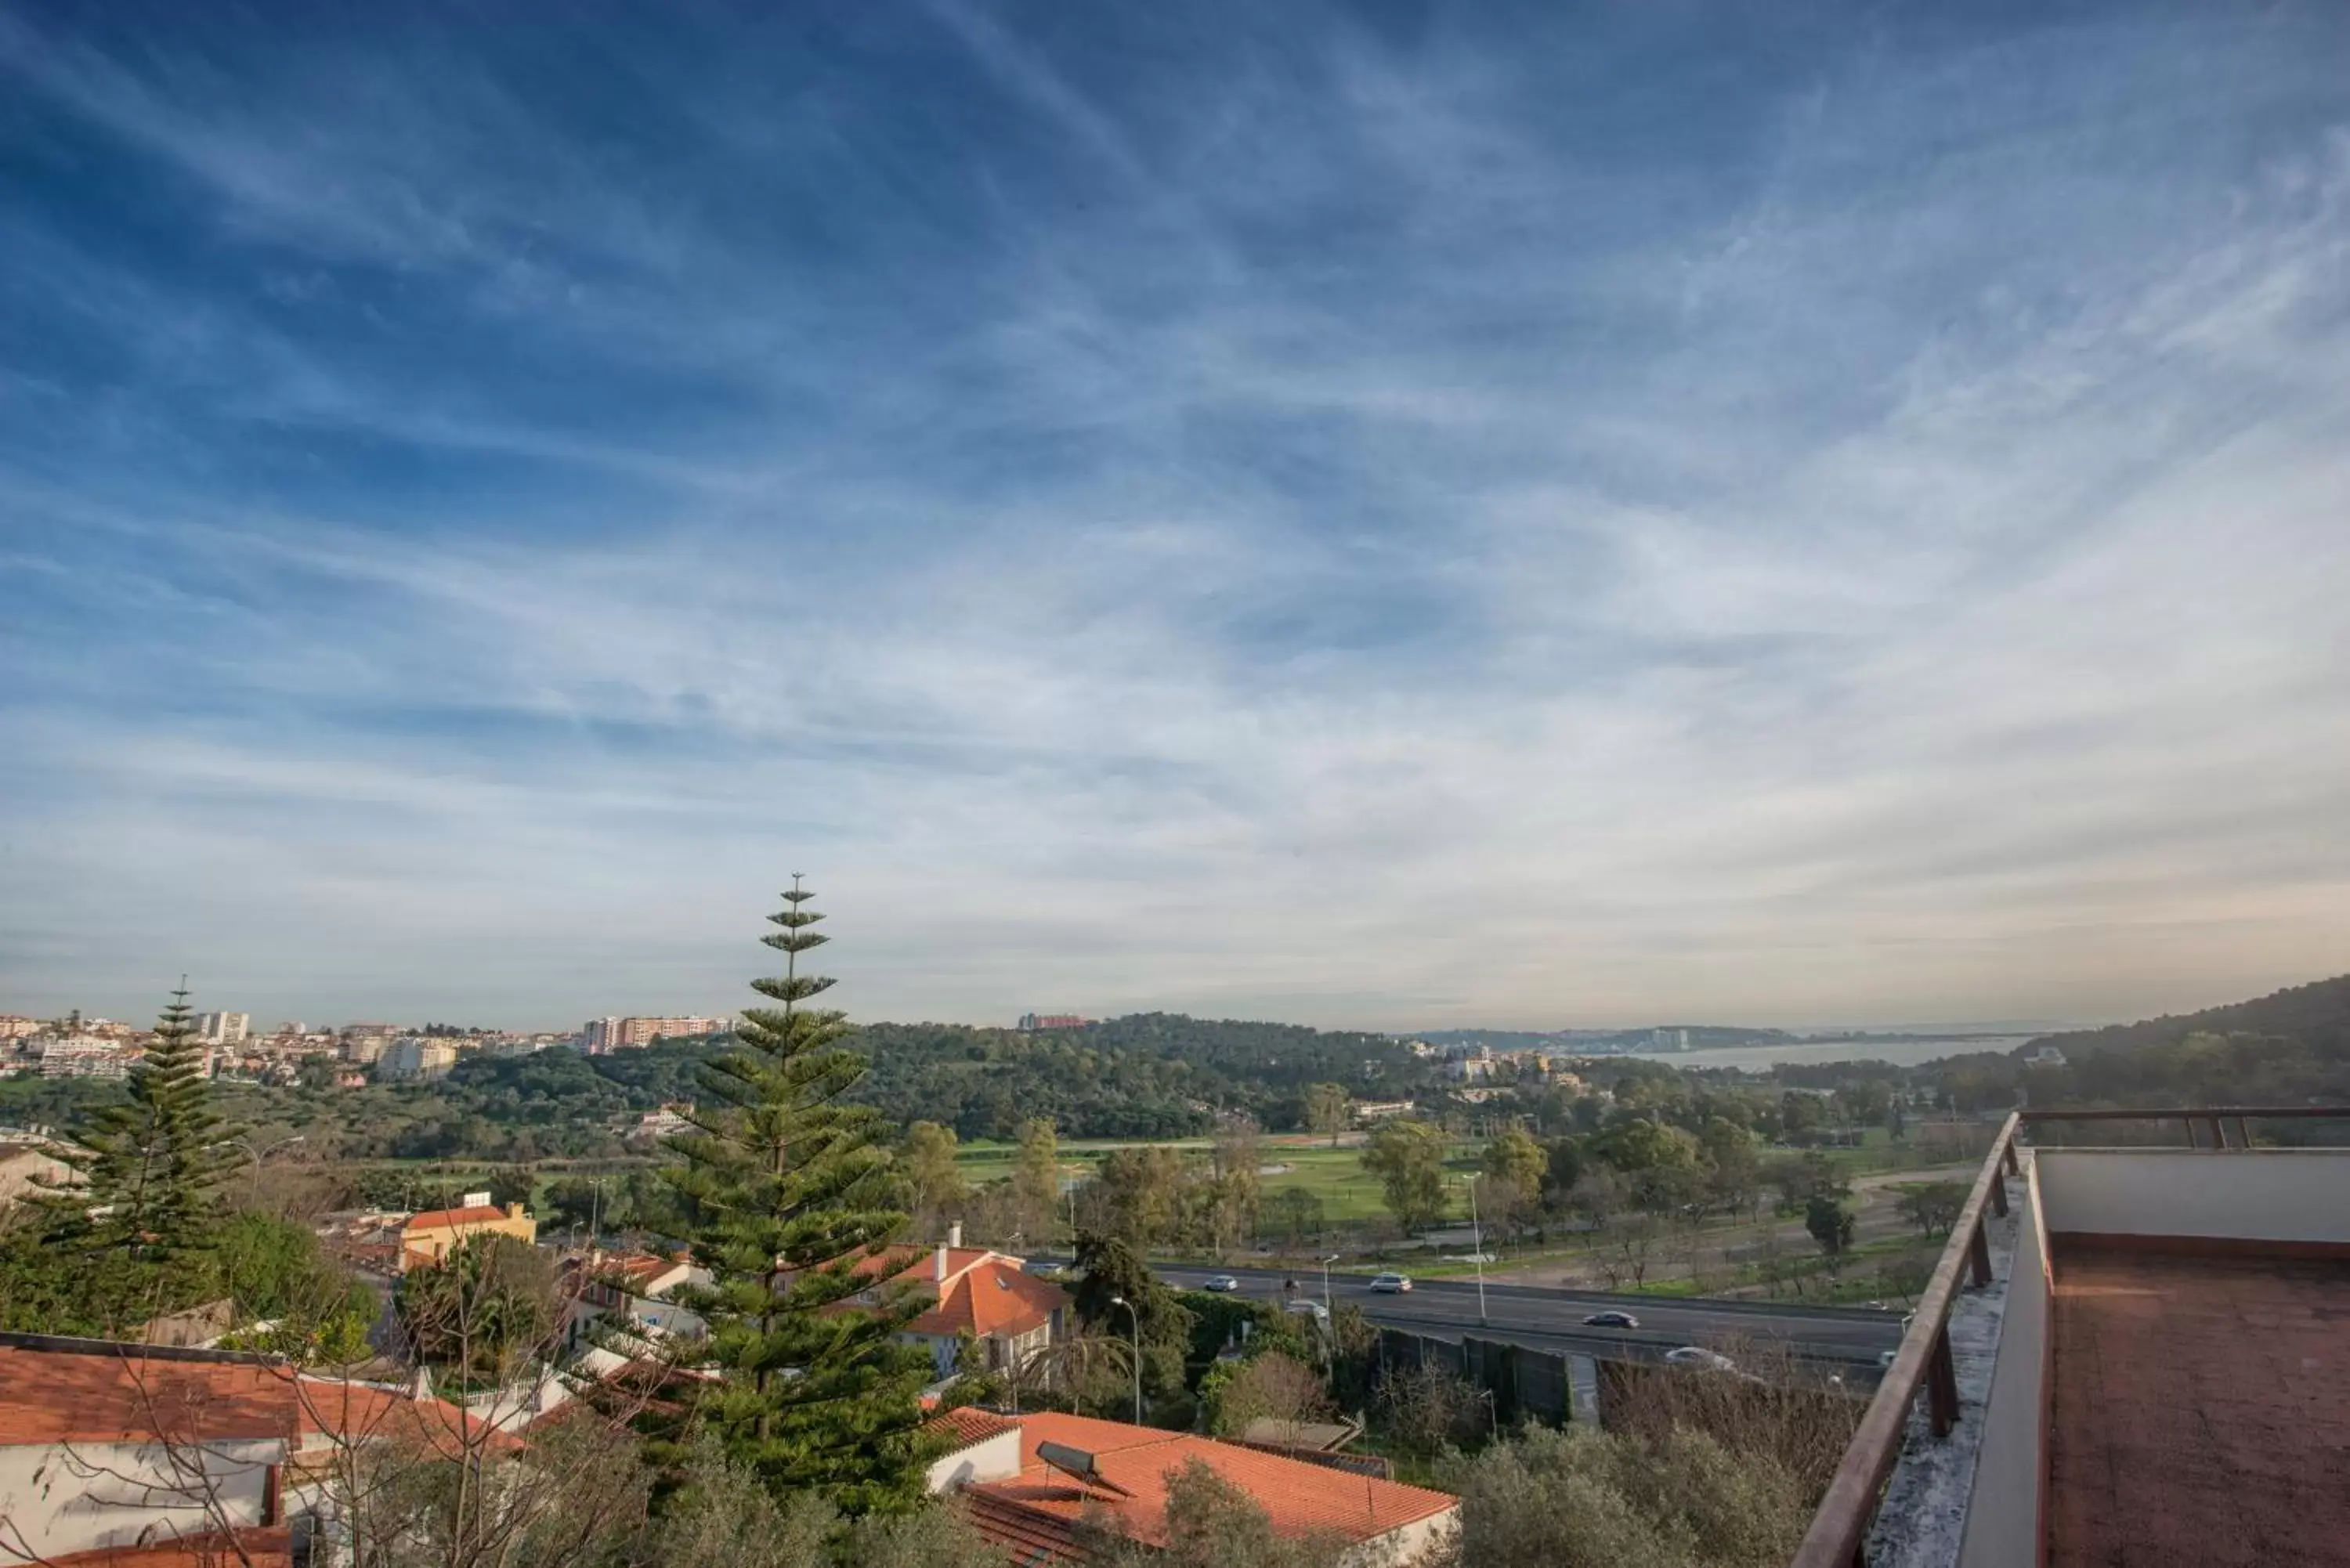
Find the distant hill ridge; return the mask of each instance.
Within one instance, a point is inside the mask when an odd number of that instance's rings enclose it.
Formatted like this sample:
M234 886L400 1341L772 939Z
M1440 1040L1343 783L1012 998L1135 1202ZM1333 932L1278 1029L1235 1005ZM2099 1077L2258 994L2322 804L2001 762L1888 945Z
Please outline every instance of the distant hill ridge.
M2024 1054L2052 1044L2071 1056L2177 1044L2193 1033L2275 1035L2297 1040L2320 1059L2350 1060L2350 973L2280 991L2258 999L2220 1006L2184 1015L2167 1015L2133 1023L2043 1035L2021 1049Z

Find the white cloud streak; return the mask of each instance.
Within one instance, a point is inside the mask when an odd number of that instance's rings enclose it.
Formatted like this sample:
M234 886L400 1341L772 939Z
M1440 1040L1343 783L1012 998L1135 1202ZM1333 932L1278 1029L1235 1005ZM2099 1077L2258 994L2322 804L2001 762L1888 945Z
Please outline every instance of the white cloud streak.
M525 458L577 483L616 472L667 492L621 529L506 536L485 493L422 541L372 519L191 493L161 466L75 498L19 480L17 515L118 544L95 568L30 547L0 554L8 582L103 606L186 596L193 638L59 651L19 639L28 699L0 710L16 763L0 985L26 1004L127 1007L183 966L256 1011L483 1014L540 1023L617 1009L725 1005L755 960L755 920L789 871L816 872L860 1014L1001 1017L1035 1004L1172 1008L1365 1024L2099 1016L2200 1003L2339 969L2350 941L2350 145L2339 122L2162 202L2141 188L2174 119L2100 149L2053 109L2111 39L2085 36L2030 89L1996 80L2002 62L1875 55L1787 107L1783 140L1744 201L1690 220L1627 210L1622 171L1544 140L1516 111L1523 64L1456 50L1404 57L1350 38L1282 96L1243 70L1188 135L1149 149L1000 26L951 5L939 13L994 78L1150 196L1051 226L1007 197L1014 234L970 268L973 312L875 385L848 386L821 442L758 409L696 444L426 404L388 371L288 342L238 417ZM20 27L0 51L85 113L186 161L227 212L315 246L376 245L337 213L346 148L267 179L88 58L39 59ZM714 309L674 303L687 367L763 296L707 236L639 262L729 282ZM1353 242L1293 254L1286 225L1368 188L1381 207ZM1968 233L2039 222L2042 249L2001 265ZM1905 105L1964 107L1938 159ZM595 202L555 212L580 249L604 242ZM402 222L398 238L462 268L479 260ZM591 329L598 306L513 305ZM613 305L631 343L660 306Z

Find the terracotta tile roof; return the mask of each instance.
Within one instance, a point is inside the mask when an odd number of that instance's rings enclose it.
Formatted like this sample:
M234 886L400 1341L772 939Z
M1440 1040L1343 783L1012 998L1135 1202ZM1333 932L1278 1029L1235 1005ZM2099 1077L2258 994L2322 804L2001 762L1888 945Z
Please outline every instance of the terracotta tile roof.
M1167 1480L1196 1459L1253 1499L1284 1536L1329 1532L1361 1543L1455 1508L1458 1500L1449 1494L1336 1470L1187 1434L1049 1412L1018 1417L1022 1433L1022 1469L1016 1478L974 1484L967 1490L974 1524L985 1534L1014 1550L1072 1557L1069 1531L1090 1505L1120 1521L1128 1532L1147 1543L1164 1544ZM1041 1461L1036 1448L1047 1441L1091 1453L1098 1475L1126 1494L1087 1486Z
M691 1258L664 1256L647 1252L627 1252L579 1259L575 1271L582 1281L616 1284L635 1295L645 1295L668 1276L678 1275L680 1279L670 1282L672 1285L682 1282L692 1266Z
M297 1439L325 1436L360 1440L385 1438L423 1440L450 1454L461 1451L467 1435L492 1449L508 1452L521 1444L446 1403L341 1379L303 1376L283 1363L202 1353L160 1354L147 1346L106 1341L15 1336L0 1345L0 1446L252 1439Z
M941 1299L908 1325L912 1332L945 1335L969 1332L980 1336L1025 1334L1047 1323L1053 1312L1066 1304L1069 1297L1059 1286L1026 1274L1007 1260L990 1259L951 1280Z
M282 1367L261 1362L156 1356L139 1345L98 1341L69 1341L52 1345L0 1345L0 1445L179 1440L224 1440L293 1437L299 1426L290 1378Z
M942 1413L925 1423L923 1430L951 1438L958 1447L969 1446L1018 1428L1019 1422L1014 1418L973 1407L962 1407Z
M293 1561L290 1531L285 1526L244 1528L233 1533L214 1532L144 1544L107 1547L39 1559L50 1568L289 1568Z
M499 1223L508 1220L509 1216L505 1210L493 1206L467 1207L420 1212L411 1216L401 1227L403 1234L419 1231L456 1228L466 1225Z
M411 1394L340 1379L303 1376L299 1391L301 1430L305 1437L320 1436L354 1443L378 1439L424 1444L444 1458L462 1458L471 1447L474 1450L509 1453L525 1447L521 1439L439 1398L416 1399Z
M1081 1562L1073 1519L1030 1508L1024 1503L998 1498L983 1488L968 1490L961 1495L968 1521L977 1532L1005 1551L1019 1568L1029 1568L1035 1564Z
M650 1253L633 1253L618 1256L610 1266L631 1282L641 1284L687 1265L685 1261Z
M934 1282L938 1249L895 1246L858 1259L851 1272L863 1278L879 1275L912 1282ZM947 1272L949 1279L997 1255L987 1249L947 1248Z

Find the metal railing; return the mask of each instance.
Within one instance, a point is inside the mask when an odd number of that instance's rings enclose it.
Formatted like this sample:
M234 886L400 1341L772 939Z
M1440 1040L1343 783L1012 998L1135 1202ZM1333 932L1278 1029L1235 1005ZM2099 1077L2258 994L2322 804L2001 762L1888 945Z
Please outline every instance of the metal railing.
M1946 1437L1959 1419L1960 1402L1948 1325L1959 1295L1962 1270L1977 1287L1991 1282L1991 1264L1985 1219L2009 1213L2006 1177L2022 1173L2015 1145L2020 1129L2045 1123L2178 1120L2185 1127L2188 1147L2199 1148L2198 1124L2208 1127L2212 1149L2251 1148L2252 1122L2277 1119L2350 1119L2350 1107L2306 1106L2171 1107L2147 1109L2031 1109L2010 1113L2001 1126L1898 1348L1846 1449L1789 1568L1866 1568L1866 1542L1880 1500L1899 1458L1913 1401L1923 1387L1934 1436ZM2237 1131L2231 1145L2226 1128L2230 1122Z

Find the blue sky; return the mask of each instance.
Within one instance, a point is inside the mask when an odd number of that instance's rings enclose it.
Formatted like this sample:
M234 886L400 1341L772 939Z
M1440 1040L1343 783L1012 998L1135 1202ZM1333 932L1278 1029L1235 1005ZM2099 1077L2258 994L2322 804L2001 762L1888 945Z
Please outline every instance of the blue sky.
M2099 1017L2203 1004L2350 967L2350 20L2338 5L1080 5L539 6L0 5L0 1011L147 1012L182 969L203 1002L277 1018L436 1017L526 1024L740 1003L775 889L805 869L833 918L840 1001L858 1015L999 1020L1029 1007L1161 1008L1378 1026Z

